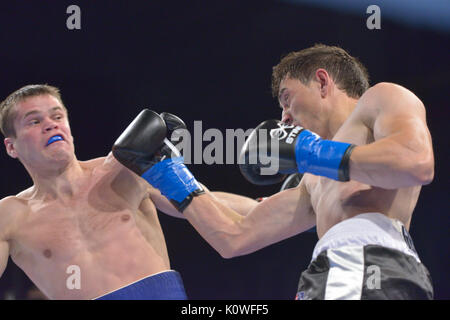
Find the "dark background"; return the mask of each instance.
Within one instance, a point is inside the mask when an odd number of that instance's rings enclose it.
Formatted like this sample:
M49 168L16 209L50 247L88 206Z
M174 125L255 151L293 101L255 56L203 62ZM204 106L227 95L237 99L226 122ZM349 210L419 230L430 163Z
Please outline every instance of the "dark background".
M423 188L413 218L410 232L420 256L432 275L437 299L450 299L449 263L448 148L448 116L449 31L403 24L384 18L383 1L372 1L381 7L382 30L369 30L366 26L367 12L351 13L278 1L216 1L29 1L0 4L0 100L23 85L35 83L47 83L61 88L64 101L70 112L71 125L78 158L84 160L106 155L115 139L143 107L178 114L192 130L194 120L203 120L203 129L250 128L269 118L279 118L280 111L270 92L271 68L287 53L319 43L341 46L360 59L369 70L372 85L382 81L396 82L412 90L426 104L429 127L433 138L436 164L434 182ZM294 299L300 274L308 265L317 238L314 233L305 233L246 256L227 260L221 258L195 231L186 221L160 214L160 220L165 234L172 267L182 274L188 295L192 299ZM213 190L221 190L254 197L270 195L278 190L279 186L263 187L253 186L242 177L236 165L203 165L189 165L196 178ZM15 194L32 184L21 163L0 152L1 174L0 197ZM0 298L25 298L30 283L11 260L0 282ZM66 26L66 7L76 3L81 9L81 30L68 30Z

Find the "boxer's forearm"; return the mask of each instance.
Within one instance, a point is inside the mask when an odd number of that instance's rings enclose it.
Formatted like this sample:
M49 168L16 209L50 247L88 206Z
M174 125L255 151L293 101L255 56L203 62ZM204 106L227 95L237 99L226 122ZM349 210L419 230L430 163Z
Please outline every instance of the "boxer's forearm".
M179 218L185 219L185 218L173 205L166 197L161 194L159 190L150 187L149 190L149 195L151 200L154 204L158 210L166 214L174 217Z
M419 144L411 147L411 140L407 137L396 136L383 139L370 144L356 147L351 154L349 167L350 171L350 179L370 185L387 189L394 189L414 186L425 185L432 181L434 173L434 163L432 151L426 147Z
M258 203L256 200L244 196L223 192L214 191L210 194L215 197L219 201L223 203L226 206L236 211L239 215L246 216L252 210L253 210Z
M210 193L196 197L183 213L186 218L210 245L226 258L247 254L307 230L315 225L315 216L312 210L309 195L303 188L296 188L281 192L268 198L254 207L247 216L243 216L214 198Z
M201 236L224 258L229 258L235 255L236 247L238 247L239 238L242 233L241 225L241 221L243 217L225 206L213 196L209 193L196 197L192 202L185 210L183 214L189 221Z
M201 184L205 191L209 193L212 197L223 204L227 207L230 208L240 215L244 216L248 214L259 203L255 200L247 197L229 193L216 191L210 192L205 185ZM162 195L158 190L153 188L149 188L150 192L150 197L153 202L158 210L174 217L181 218L185 218L168 200L167 198Z

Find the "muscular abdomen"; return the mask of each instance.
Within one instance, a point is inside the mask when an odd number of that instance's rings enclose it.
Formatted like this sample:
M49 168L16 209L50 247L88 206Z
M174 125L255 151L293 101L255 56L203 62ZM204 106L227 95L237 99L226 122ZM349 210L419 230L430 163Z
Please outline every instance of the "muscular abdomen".
M384 189L367 185L354 181L344 183L324 178L314 177L317 181L313 187L310 186L312 203L317 216L317 230L320 238L329 228L342 221L362 213L373 212L379 212L391 218L399 219L408 229L412 213L417 202L420 190L420 187L414 187L391 190Z

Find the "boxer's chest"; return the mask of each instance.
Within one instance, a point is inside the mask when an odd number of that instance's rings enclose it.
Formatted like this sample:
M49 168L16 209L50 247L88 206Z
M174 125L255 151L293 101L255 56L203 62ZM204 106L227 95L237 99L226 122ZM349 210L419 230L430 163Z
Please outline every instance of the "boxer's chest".
M355 181L351 181L344 183L323 177L310 174L305 174L305 184L311 196L311 202L316 212L321 212L330 210L330 208L337 209L341 207L341 204L362 190L370 189L370 186ZM358 146L368 144L374 141L372 130L356 119L350 119L350 121L345 122L335 135L332 140L354 144Z
M79 191L69 198L43 202L30 200L28 213L15 233L12 242L12 252L19 260L22 254L23 259L38 258L64 260L70 260L80 254L116 237L124 236L136 228L136 221L135 217L142 199L142 188L119 176L101 172L93 175Z

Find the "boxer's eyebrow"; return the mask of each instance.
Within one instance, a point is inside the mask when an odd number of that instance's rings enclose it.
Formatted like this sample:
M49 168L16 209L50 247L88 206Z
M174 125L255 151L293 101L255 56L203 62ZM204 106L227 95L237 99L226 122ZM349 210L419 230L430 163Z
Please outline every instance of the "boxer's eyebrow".
M53 113L59 111L60 111L64 112L63 108L59 106L56 106L52 108L51 107L50 112Z
M37 110L32 110L28 112L23 116L22 120L23 119L27 119L26 118L31 115L38 114L41 112Z
M28 116L41 113L41 111L37 110L32 110L28 112L24 115L23 119L27 118ZM63 110L60 106L56 106L52 108L51 107L50 112L59 111L63 111Z
M282 104L283 106L282 96L285 91L286 91L287 87L285 87L281 89L278 94L278 99L280 106L280 108L283 108Z
M287 88L285 87L281 89L278 94L278 99L280 100L283 93Z

